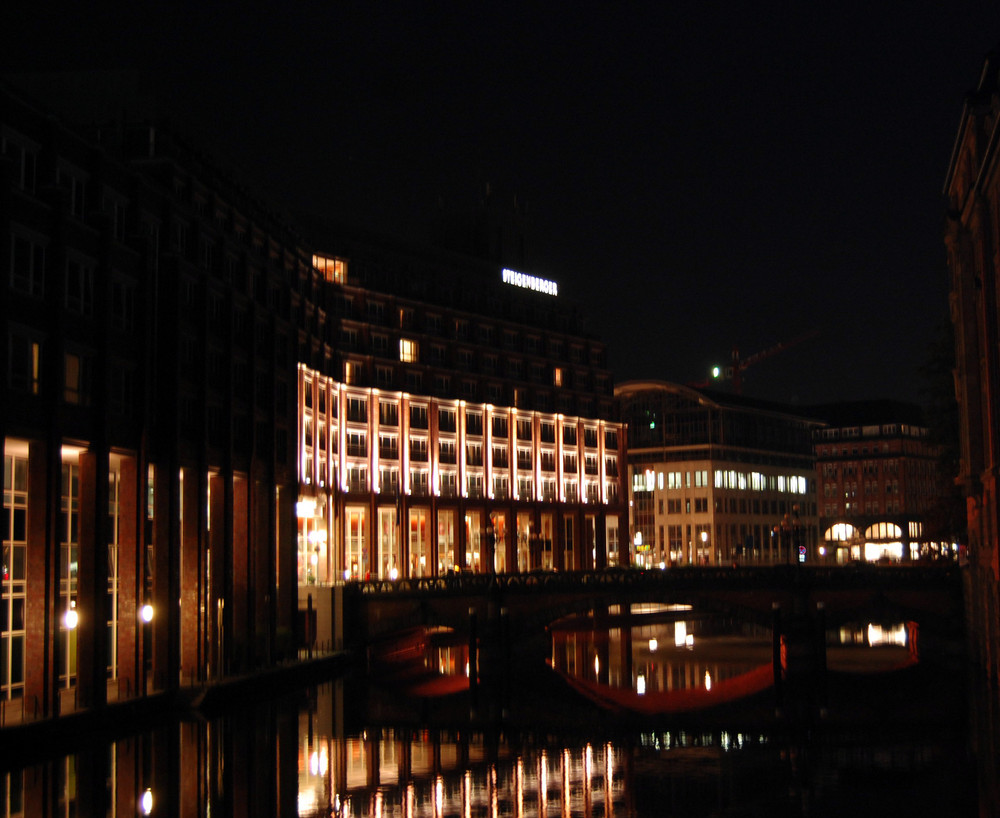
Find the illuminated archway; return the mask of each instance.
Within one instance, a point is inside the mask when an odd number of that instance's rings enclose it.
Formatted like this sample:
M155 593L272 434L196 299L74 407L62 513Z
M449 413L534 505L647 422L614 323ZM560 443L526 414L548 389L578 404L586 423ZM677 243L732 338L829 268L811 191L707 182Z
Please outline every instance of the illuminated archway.
M865 536L866 540L885 541L896 541L902 539L902 529L897 524L886 522L878 522L868 527L865 532Z
M836 523L828 528L824 533L824 540L831 542L839 542L844 543L850 541L858 535L858 530L852 525L848 523Z

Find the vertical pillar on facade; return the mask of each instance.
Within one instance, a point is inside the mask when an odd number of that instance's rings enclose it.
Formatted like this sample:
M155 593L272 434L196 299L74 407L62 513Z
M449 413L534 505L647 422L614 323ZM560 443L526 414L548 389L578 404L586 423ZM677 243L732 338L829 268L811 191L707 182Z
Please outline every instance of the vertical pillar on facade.
M77 653L77 701L79 706L86 708L101 708L106 704L107 694L106 678L108 661L107 638L108 533L107 526L109 460L107 450L81 452L79 456L80 481L79 516L79 537L76 605L78 620L76 627Z
M439 498L432 495L429 514L429 518L427 522L429 538L430 552L428 556L430 575L435 576L438 574L437 567L439 563L440 544L439 543L439 523L438 516L440 512ZM417 570L420 574L419 565L418 565Z
M224 622L229 623L230 648L229 654L232 670L245 670L250 656L252 629L249 599L250 580L249 565L250 547L249 524L249 483L246 475L238 474L233 476L231 487L232 503L231 563L227 571L227 598L229 610L224 612Z
M138 614L142 604L142 548L140 542L141 521L144 516L144 508L140 501L144 494L139 488L138 467L136 457L125 455L120 458L119 471L118 550L117 558L118 574L116 671L120 698L137 695L140 685L142 656L142 640L138 637L143 626Z
M214 473L209 476L209 582L206 610L206 623L208 654L205 658L206 678L217 678L225 673L223 657L226 651L227 631L223 623L228 596L226 587L229 562L226 557L230 534L229 516L227 510L230 494L229 479L218 473Z
M28 466L28 501L27 516L25 643L24 648L24 716L27 721L41 716L58 715L58 668L55 655L59 623L56 610L58 594L58 539L56 531L60 499L60 451L57 442L31 441L29 445Z
M251 607L254 665L266 663L270 650L270 642L272 635L269 629L270 618L269 603L269 593L270 559L272 551L271 539L273 535L269 482L258 479L253 482L253 496L251 504L251 511L254 524L250 532L251 553L250 572L252 593L250 601Z
M152 622L152 669L154 690L173 689L177 687L180 669L180 549L179 545L180 499L179 472L169 465L155 464L154 469L154 516L152 597L155 613Z
M552 549L553 569L558 572L565 571L564 539L563 506L560 504L553 516L553 528Z
M602 507L601 511L595 516L595 543L596 547L595 568L601 570L607 567L607 538L606 534L607 524L607 516L606 512Z
M297 520L295 514L295 492L291 487L279 491L277 500L276 585L275 625L277 632L283 634L283 641L278 645L281 650L289 652L290 656L294 654L294 620L297 610Z
M194 682L200 678L199 652L201 583L200 522L201 497L198 474L193 469L183 468L181 477L180 562L180 628L178 634L180 645L180 677L183 682Z

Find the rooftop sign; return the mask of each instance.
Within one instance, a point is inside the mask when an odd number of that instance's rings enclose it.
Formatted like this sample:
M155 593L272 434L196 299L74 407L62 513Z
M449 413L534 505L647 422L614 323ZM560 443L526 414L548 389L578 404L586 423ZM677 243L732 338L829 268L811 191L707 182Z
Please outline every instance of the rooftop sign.
M554 296L558 296L558 286L556 282L535 276L525 274L506 268L502 269L502 279L503 283L535 291Z

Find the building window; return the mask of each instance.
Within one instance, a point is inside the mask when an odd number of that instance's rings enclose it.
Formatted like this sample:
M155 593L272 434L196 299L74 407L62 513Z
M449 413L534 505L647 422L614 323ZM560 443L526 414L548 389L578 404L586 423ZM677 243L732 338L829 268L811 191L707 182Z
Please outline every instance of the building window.
M134 376L132 370L121 364L112 367L110 372L109 403L112 413L121 417L130 417L132 413L134 382Z
M428 429L428 408L424 405L411 405L409 409L410 423L410 427L418 429Z
M64 399L66 403L78 405L85 405L89 404L90 384L90 361L88 357L80 354L72 353L66 353L64 357Z
M36 164L37 148L27 140L9 133L4 133L0 141L0 153L12 161L13 167L12 180L15 187L29 193L34 193L36 185Z
M401 338L399 346L400 356L400 361L407 363L414 363L418 361L418 345L417 341L411 339Z
M45 249L42 244L16 234L12 234L11 245L10 285L12 289L39 298L44 295L44 271Z
M91 315L93 311L93 287L94 277L92 264L72 258L67 260L66 289L66 308L72 312L87 316Z
M5 671L0 678L0 699L18 698L23 694L25 625L28 488L28 460L24 458L6 455L4 459L3 502L2 528L3 572L0 576L0 606L0 652L0 665Z
M563 372L562 368L558 367L553 367L553 385L560 388L563 384Z
M343 259L318 255L313 255L312 260L312 264L313 268L323 275L325 281L342 284L346 283L347 279L347 261Z
M86 184L86 178L82 171L64 165L57 170L57 184L67 192L69 214L78 219L83 219L85 214Z
M9 337L8 384L12 390L29 393L35 395L39 394L40 374L40 343L32 338L12 332Z

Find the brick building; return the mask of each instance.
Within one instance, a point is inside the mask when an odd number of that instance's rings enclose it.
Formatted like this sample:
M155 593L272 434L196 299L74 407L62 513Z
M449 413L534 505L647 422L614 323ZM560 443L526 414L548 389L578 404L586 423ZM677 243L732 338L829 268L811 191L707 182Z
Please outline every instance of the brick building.
M969 623L978 664L984 669L995 693L1000 674L1000 487L997 480L1000 467L1000 328L1000 233L1000 135L996 126L1000 112L1000 50L987 56L977 85L965 101L944 187L948 211L945 236L951 280L950 291L951 316L955 333L955 384L960 416L960 468L957 480L966 499L968 521Z
M809 408L810 413L824 420L826 424L813 432L818 485L822 546L826 557L838 563L854 560L874 561L881 559L896 561L932 557L956 557L954 544L936 541L925 523L942 491L939 463L941 449L933 443L919 407L895 401L868 401Z

